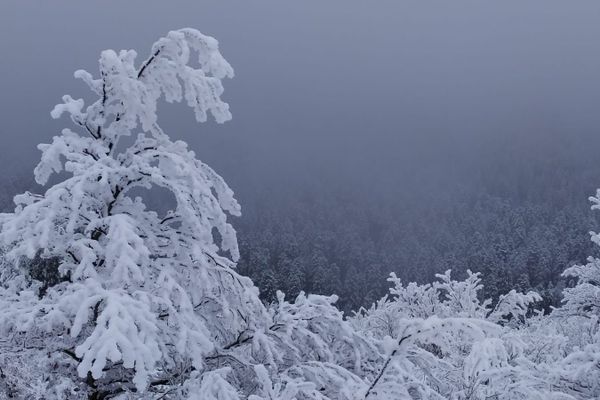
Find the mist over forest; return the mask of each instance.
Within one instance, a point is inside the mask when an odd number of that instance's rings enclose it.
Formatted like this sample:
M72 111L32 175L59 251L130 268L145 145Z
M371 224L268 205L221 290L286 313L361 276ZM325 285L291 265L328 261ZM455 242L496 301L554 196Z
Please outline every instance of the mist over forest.
M167 104L159 119L170 130L178 131L204 161L226 178L242 204L242 217L231 221L239 231L242 257L238 269L254 279L266 300L273 300L276 288L294 295L301 290L338 294L345 311L368 305L387 291L386 278L391 271L407 281L426 282L447 269L483 271L486 294L495 297L510 287L533 288L545 293L549 305L557 305L565 282L559 275L567 266L585 261L595 251L587 232L598 229L587 199L597 187L600 167L594 156L600 142L598 105L600 101L600 55L595 18L600 11L594 2L581 2L576 8L549 1L541 9L533 2L454 6L439 1L434 8L415 2L381 2L378 7L321 5L236 4L240 14L228 12L228 5L189 5L196 13L159 13L163 6L148 14L136 14L133 3L117 18L140 27L133 32L118 28L93 35L107 9L93 6L99 17L85 21L72 17L86 7L70 3L69 7L40 6L44 12L28 14L28 8L9 2L2 23L7 34L30 43L26 50L7 39L0 44L4 53L16 50L19 56L4 61L2 77L5 143L0 152L4 170L0 209L12 210L12 195L34 185L31 173L37 158L36 144L50 139L60 128L45 116L63 91L82 92L64 66L87 67L103 47L134 46L176 25L200 26L219 37L238 73L225 94L236 116L229 124L194 127L193 116ZM44 74L38 74L37 57L44 58ZM32 24L25 29L18 17L32 19ZM33 81L26 92L21 89L23 80ZM23 101L33 117L23 117ZM83 32L79 36L64 36L73 29ZM149 200L160 209L161 197ZM48 50L65 56L47 57Z
M524 291L532 289L544 294L545 307L558 306L567 280L560 275L564 269L597 254L596 246L591 242L589 232L598 230L598 222L586 198L594 193L600 171L595 155L600 137L592 134L585 140L564 134L533 131L527 135L513 135L513 140L495 140L482 145L477 153L463 154L458 158L436 154L429 157L422 152L405 168L373 165L370 169L353 166L351 161L337 172L311 163L304 169L281 177L281 170L261 171L260 183L250 179L230 179L243 208L242 217L233 221L239 236L241 255L238 270L255 280L265 301L274 301L276 289L295 297L301 289L312 293L339 294L341 306L347 311L370 305L388 291L388 274L394 272L405 281L430 282L436 274L451 269L459 276L469 270L483 273L484 297L496 298L514 287ZM10 211L13 193L36 187L27 170L20 179L11 178L0 196L3 210ZM148 199L159 209L163 200L159 193L158 198ZM389 158L388 163L402 162Z

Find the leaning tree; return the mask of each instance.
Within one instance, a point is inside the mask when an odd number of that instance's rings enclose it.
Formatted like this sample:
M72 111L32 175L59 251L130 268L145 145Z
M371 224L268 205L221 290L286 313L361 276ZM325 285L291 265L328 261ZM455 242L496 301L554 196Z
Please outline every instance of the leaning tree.
M51 114L54 119L66 114L75 126L54 137L51 144L41 144L42 158L35 171L36 182L46 185L53 174L55 183L40 196L29 192L16 196L14 213L0 215L0 248L5 249L0 274L0 387L7 393L34 398L40 393L47 398L157 398L224 399L302 396L306 398L350 398L353 388L365 387L360 377L368 363L359 361L361 353L371 354L370 363L378 357L372 346L352 331L327 297L301 295L296 303L288 303L280 296L278 304L269 310L260 301L254 284L233 269L239 256L235 232L226 217L240 214L240 208L227 184L216 172L198 160L184 142L171 140L157 123L157 105L162 98L168 102L184 102L193 109L198 122L206 121L210 113L219 124L232 118L227 104L221 100L223 78L233 76L233 70L219 52L216 40L190 28L171 32L153 45L149 58L137 65L135 51L102 51L98 78L81 69L75 73L99 98L88 105L67 95ZM154 194L158 187L172 195L172 209L161 213L146 206L143 193ZM31 270L33 265L55 270L59 279L45 280Z

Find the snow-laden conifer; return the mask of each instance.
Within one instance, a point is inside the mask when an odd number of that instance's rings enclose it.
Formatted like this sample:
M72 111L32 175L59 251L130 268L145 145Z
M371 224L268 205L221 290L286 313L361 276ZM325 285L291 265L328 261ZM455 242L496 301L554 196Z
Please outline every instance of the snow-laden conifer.
M332 303L336 298L300 295L294 304L281 299L270 311L261 302L253 282L234 271L239 254L235 232L227 217L240 215L240 208L227 184L213 169L198 160L184 142L172 140L158 125L157 108L161 98L169 102L186 102L201 123L211 116L219 123L232 118L227 104L221 100L222 79L233 76L233 70L219 52L217 41L192 29L180 29L155 42L147 59L138 63L135 51L102 51L98 77L84 70L75 73L98 98L89 105L67 95L50 113L54 119L66 115L73 124L49 143L40 145L41 160L35 170L36 182L46 185L53 174L55 183L42 194L25 193L15 197L15 212L0 215L0 246L5 249L0 286L0 346L16 353L0 352L6 383L17 396L68 398L112 398L235 399L281 392L285 397L349 399L354 386L365 385L359 376L367 364L361 353L376 353L375 348L353 332ZM32 259L43 259L58 270L60 282L46 287L28 270ZM140 193L152 193L157 187L167 191L174 199L172 208L162 214L149 208ZM28 387L27 376L45 376L39 390ZM27 366L27 357L36 365Z

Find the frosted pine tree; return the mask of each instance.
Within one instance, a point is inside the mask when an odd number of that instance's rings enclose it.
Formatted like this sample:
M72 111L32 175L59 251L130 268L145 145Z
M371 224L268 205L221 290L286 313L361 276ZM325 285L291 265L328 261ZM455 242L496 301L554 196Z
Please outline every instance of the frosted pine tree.
M169 373L186 365L201 368L203 356L213 350L215 339L233 335L248 321L238 310L262 312L251 283L233 272L231 263L239 257L235 233L227 220L227 214L239 215L240 209L229 187L211 168L197 160L185 143L172 141L159 127L156 114L157 102L162 95L167 102L184 101L194 110L197 121L205 121L210 113L218 123L232 118L227 105L220 98L223 88L220 79L233 76L233 70L219 52L217 41L190 28L172 32L154 44L150 57L137 67L135 51L104 51L99 61L100 73L97 79L84 70L74 73L100 98L85 108L83 99L76 100L67 95L51 114L56 119L65 113L75 126L74 130L66 129L49 144L39 145L43 157L35 170L36 182L46 184L52 173L66 172L65 179L48 189L44 195L23 194L15 198L15 213L2 216L1 243L10 249L6 256L13 261L37 256L57 259L63 282L51 288L40 303L33 307L9 310L2 318L2 328L20 331L42 330L61 336L60 346L78 362L78 375L98 387L99 381L115 379L110 374L132 374L131 382L139 392L150 384L150 374L157 369ZM177 202L165 216L147 209L142 198L130 195L133 188L151 188L156 186L168 189ZM129 135L135 135L131 144L125 144ZM195 55L198 66L193 68L191 61ZM214 239L213 231L218 232L219 242Z
M157 104L162 97L168 102L186 102L201 123L211 115L219 123L232 118L227 105L221 99L223 78L233 76L233 70L219 52L217 41L190 28L171 32L153 45L149 58L138 64L135 51L104 51L100 57L98 78L83 70L75 73L99 98L88 106L66 95L50 114L56 119L67 114L74 126L54 138L51 144L39 145L43 157L34 172L37 182L45 185L54 173L57 182L42 195L27 193L15 197L15 213L0 214L0 246L4 253L0 275L0 396L53 399L86 398L92 399L139 398L226 400L248 398L350 399L367 385L363 380L380 356L375 347L353 331L333 304L336 298L301 294L293 304L282 299L271 308L264 307L253 284L233 269L239 256L236 236L227 215L240 215L240 208L226 182L180 141L172 141L157 123ZM172 209L162 214L146 207L140 188L152 194L155 187L169 191L175 200ZM31 273L32 264L55 270L60 278L48 285Z

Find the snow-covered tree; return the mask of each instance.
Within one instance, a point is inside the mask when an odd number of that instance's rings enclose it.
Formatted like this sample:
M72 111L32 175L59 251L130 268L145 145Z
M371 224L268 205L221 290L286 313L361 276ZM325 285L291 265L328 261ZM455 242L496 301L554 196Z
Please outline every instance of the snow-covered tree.
M76 359L79 377L88 378L89 385L100 387L102 379L108 384L119 376L131 374L132 387L141 392L149 386L151 376L158 368L167 375L185 363L200 369L205 355L214 349L214 332L226 337L246 326L246 321L236 311L240 309L262 312L250 282L231 272L231 261L219 254L226 252L233 261L239 257L235 234L225 214L239 215L240 209L227 185L212 169L197 160L184 142L172 142L157 124L156 107L161 95L169 102L185 100L201 122L211 113L218 123L230 119L229 107L219 98L223 90L221 79L233 75L233 70L220 54L215 40L189 28L173 32L153 45L151 56L140 65L135 65L136 53L132 51L103 51L100 60L100 76L96 80L86 71L76 71L75 76L83 80L99 98L89 106L66 95L51 113L55 119L67 113L77 130L66 129L49 144L41 145L42 158L35 171L36 182L45 185L52 173L66 172L69 176L40 195L26 193L15 198L16 212L1 216L0 240L9 250L6 256L15 263L38 256L59 260L59 270L64 282L54 286L38 301L34 292L39 289L34 283L26 289L32 291L26 305L21 291L17 299L4 300L20 304L20 308L11 307L1 316L4 331L25 332L29 335L45 332L62 339L49 345L49 351L60 350ZM151 188L155 185L169 190L177 202L175 207L163 216L145 207L143 199L130 194L134 188ZM197 57L198 67L189 66L194 53ZM135 135L130 145L126 143L126 136ZM213 232L218 231L220 242L216 243Z
M2 384L19 398L177 398L193 399L284 398L348 399L362 385L363 353L378 355L374 347L353 332L332 303L334 298L301 295L294 304L281 300L270 310L261 303L255 285L233 269L239 256L235 232L226 217L240 214L240 208L227 184L215 171L195 158L184 142L171 140L158 124L156 109L161 98L169 102L186 102L201 123L211 115L219 123L232 118L227 104L221 100L222 79L233 76L233 70L219 52L217 40L192 29L180 29L155 42L147 59L137 64L135 51L102 51L98 78L83 70L75 73L99 98L86 106L83 100L66 96L50 113L55 119L66 113L75 127L55 136L51 144L39 145L43 157L34 172L37 183L46 184L53 173L58 182L39 196L28 192L15 197L15 212L0 215L0 247L7 249L0 277L0 365L2 369ZM174 200L170 210L162 214L146 206L142 193L153 193L156 187L168 191ZM40 259L57 269L60 279L48 285L31 270L31 259Z

